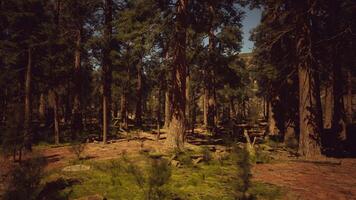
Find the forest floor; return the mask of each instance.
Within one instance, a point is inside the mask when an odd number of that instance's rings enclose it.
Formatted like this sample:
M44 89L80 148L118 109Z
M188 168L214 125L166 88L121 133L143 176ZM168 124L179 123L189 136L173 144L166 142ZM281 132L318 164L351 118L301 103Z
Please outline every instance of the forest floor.
M356 200L356 159L332 159L332 162L305 162L294 157L282 148L276 151L272 149L267 150L274 159L256 164L252 167L252 176L253 188L251 192L260 199L278 199L295 200L293 199L327 200L331 199L336 200ZM163 155L167 155L168 160L170 156L170 150L165 149L164 140L164 133L160 141L155 141L155 135L141 132L139 136L130 140L126 139L115 140L105 145L98 143L91 143L87 144L83 153L83 159L78 162L69 145L57 146L37 146L35 152L38 154L45 157L48 162L45 171L49 172L47 181L58 179L60 177L78 177L72 174L67 174L62 171L64 167L80 163L85 165L100 166L105 164L109 165L110 161L121 158L124 155L129 155L132 159L144 161L144 157L140 157L141 152L158 152ZM219 165L217 161L215 164L205 165L201 165L198 172L195 167L181 167L173 172L172 176L176 183L168 187L173 188L180 188L178 192L187 195L176 199L231 199L227 191L226 195L222 190L232 186L231 182L234 176L234 169L228 165ZM80 187L76 186L71 189L70 198L80 198L83 194L96 195L104 195L110 198L110 194L116 197L115 189L108 190L104 184L105 180L109 183L108 177L113 176L106 172L103 174L97 167L93 173L79 172L80 176L89 182ZM220 144L219 140L214 140L206 136L202 136L191 138L187 147L193 151L198 152L202 145L217 152L216 149L223 149L224 145ZM133 195L132 190L120 189L121 195ZM98 193L102 190L107 190L104 194ZM198 192L204 192L209 194L203 194ZM98 187L102 184L103 188Z

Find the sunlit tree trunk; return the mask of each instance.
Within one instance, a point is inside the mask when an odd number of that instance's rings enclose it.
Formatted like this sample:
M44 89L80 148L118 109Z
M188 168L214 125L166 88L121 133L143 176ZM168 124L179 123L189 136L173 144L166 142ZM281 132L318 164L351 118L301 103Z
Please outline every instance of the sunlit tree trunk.
M333 88L332 84L327 84L325 88L324 109L324 128L329 129L332 127L333 108L334 105L333 100L334 102L333 92Z
M271 135L278 135L279 133L279 131L276 125L275 113L273 111L272 101L269 101L268 106L268 134Z
M171 119L171 95L169 89L167 88L165 92L165 117L164 128L167 129L169 128L169 126Z
M32 150L32 142L33 137L32 132L32 125L31 127L32 121L32 103L31 99L32 93L31 95L32 85L32 49L30 46L27 51L28 56L27 61L26 73L25 78L25 95L24 122L24 144L26 149L28 150Z
M103 143L105 144L107 141L107 134L108 136L110 130L111 112L111 94L112 72L112 64L110 56L111 49L112 31L112 14L113 4L112 0L106 0L104 1L105 5L104 13L105 15L105 22L104 35L105 43L103 53L103 109Z
M186 126L185 110L186 102L186 94L185 96L186 88L187 65L186 60L186 38L188 10L188 0L179 0L176 5L177 9L176 22L175 38L176 42L174 50L173 64L172 83L172 119L170 123L169 132L167 135L166 143L168 146L177 147L178 149L182 149L184 145Z

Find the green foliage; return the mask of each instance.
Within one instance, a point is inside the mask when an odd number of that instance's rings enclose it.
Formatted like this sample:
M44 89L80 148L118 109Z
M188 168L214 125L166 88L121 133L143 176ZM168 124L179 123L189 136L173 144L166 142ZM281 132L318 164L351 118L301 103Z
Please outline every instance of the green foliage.
M40 186L41 180L44 175L44 167L46 163L43 157L36 157L31 159L27 160L21 162L18 166L14 167L10 173L10 182L8 186L7 190L4 196L4 199L12 200L13 199L24 199L35 200L40 191Z
M238 177L235 184L235 190L234 195L235 193L235 198L243 200L248 199L252 199L252 197L247 194L247 192L251 184L251 160L249 152L244 148L242 149L237 146L233 146L233 156L235 161L234 161L238 168L237 177Z

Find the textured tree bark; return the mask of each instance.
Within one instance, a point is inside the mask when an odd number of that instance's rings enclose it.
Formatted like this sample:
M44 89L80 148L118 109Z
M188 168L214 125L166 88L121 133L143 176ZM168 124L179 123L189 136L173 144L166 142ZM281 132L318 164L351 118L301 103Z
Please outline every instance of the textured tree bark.
M81 104L81 90L82 86L81 61L81 33L82 35L80 28L78 31L77 29L76 42L75 56L74 79L74 84L75 82L74 91L74 101L72 111L72 139L76 139L76 138L83 127L82 117Z
M298 70L300 91L299 92L299 101L300 123L300 130L299 149L299 153L307 158L313 158L321 156L321 124L319 121L321 118L321 114L318 110L317 105L317 101L318 95L315 87L317 87L316 78L311 71L311 67L308 63L307 65L300 65Z
M324 114L324 128L326 129L330 129L332 126L332 120L334 107L333 109L334 104L333 89L333 88L332 84L328 85L327 85L325 89L325 93Z
M179 149L183 149L184 145L186 126L185 110L186 102L186 98L185 94L186 86L187 66L186 59L186 38L188 10L188 0L179 0L177 3L176 28L175 33L175 38L176 42L174 50L173 66L172 81L172 118L169 129L169 133L167 134L166 145L171 147L175 147Z
M105 15L105 27L104 32L105 42L105 46L103 52L103 143L105 144L107 141L107 135L109 134L110 128L109 123L110 125L111 117L111 94L112 72L112 64L110 56L111 49L112 31L112 10L113 4L112 0L105 0L105 11L104 9Z
M25 104L24 112L25 110L24 117L24 144L26 149L28 150L32 150L32 141L33 137L32 132L32 125L31 127L32 119L32 101L31 97L32 83L32 50L30 46L27 51L28 54L26 71L25 80Z
M137 66L137 80L136 97L137 95L136 110L135 114L136 126L138 127L142 127L142 67L140 62Z
M317 64L315 63L313 42L315 37L313 27L314 25L312 15L314 11L313 6L316 0L307 0L305 1L297 2L297 10L301 13L306 12L298 18L301 27L298 33L296 47L299 60L298 61L299 94L299 108L300 126L299 149L299 153L307 158L317 158L321 156L321 147L322 121L319 78Z
M272 102L273 101L269 101L268 106L268 134L271 135L278 135L279 133L279 131L276 125L275 115L273 111Z
M171 95L169 90L168 87L165 93L165 117L164 128L167 129L169 128L169 126L171 119Z

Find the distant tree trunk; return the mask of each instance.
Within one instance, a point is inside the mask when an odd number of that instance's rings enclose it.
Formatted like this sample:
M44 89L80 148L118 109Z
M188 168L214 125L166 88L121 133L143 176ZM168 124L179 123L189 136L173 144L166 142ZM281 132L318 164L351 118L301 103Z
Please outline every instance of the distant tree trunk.
M75 82L74 91L74 100L72 114L72 139L76 139L76 138L83 127L81 106L81 91L82 85L81 60L81 29L77 30L76 41L75 57L74 78L74 84Z
M196 110L197 108L195 100L196 98L196 93L195 89L192 89L191 102L191 110L192 108L191 117L191 134L194 134L194 131L196 122L196 118L197 112Z
M215 43L214 28L212 24L211 25L209 32L209 47L210 65L206 71L205 76L206 91L206 95L207 111L207 130L210 132L214 132L216 124L216 104L215 83L215 79L214 75L213 63L212 63L214 55L215 49ZM209 7L212 20L211 18L211 23L213 23L215 13L213 7L211 6Z
M204 88L203 101L203 119L204 127L207 128L208 128L208 92L207 88Z
M28 53L26 73L25 80L25 104L24 112L25 110L24 117L24 144L26 149L28 150L32 150L32 136L33 138L32 131L32 101L31 97L32 83L32 51L31 47L29 47L27 53Z
M162 90L161 85L158 89L157 104L156 110L157 124L157 135L156 140L158 141L160 140L160 136L161 120L161 92Z
M137 66L137 80L136 97L137 95L136 110L135 114L136 126L138 127L142 127L142 88L142 75L143 77L142 71L142 67L140 62Z
M105 0L105 27L104 32L105 42L105 46L103 52L103 143L105 144L107 141L107 136L110 130L111 112L111 94L112 72L112 64L110 56L111 49L112 31L112 10L113 4L112 0Z
M41 92L40 96L39 109L38 108L40 122L42 123L45 122L46 118L45 120L46 116L45 117L46 113L46 98L43 92L42 94Z
M167 89L165 93L165 117L164 128L167 129L169 128L170 120L171 122L171 94L168 88Z
M55 144L59 144L60 140L59 138L60 138L59 120L58 107L58 95L56 91L52 90L50 90L49 93L49 97L50 103L53 109L54 128L54 140Z
M186 115L187 127L188 131L190 129L191 121L191 103L190 86L190 74L189 69L187 69L186 86L186 94L185 92L186 98Z
M166 145L169 146L177 147L178 149L182 149L184 145L186 126L185 109L186 99L185 95L186 83L187 66L186 59L186 38L188 10L188 0L179 0L176 5L177 9L176 21L175 40L176 42L174 50L173 66L172 81L172 118L169 129L169 133L167 134Z
M330 129L332 126L333 108L334 104L333 102L334 100L333 93L334 95L333 88L332 84L328 84L325 88L325 92L324 113L324 128L326 129Z
M333 103L333 109L332 126L332 130L336 133L338 134L340 140L346 140L346 118L343 99L343 95L344 93L342 73L340 66L337 65L337 62L339 62L339 59L336 59L334 64L333 67L333 98L334 96Z
M287 145L291 145L293 146L298 144L296 136L295 126L292 120L286 120L284 126L284 143Z
M353 117L352 100L352 95L353 97L352 90L352 73L350 68L347 72L347 86L346 103L346 111L347 123L350 124L353 122Z
M125 129L128 129L128 115L127 100L127 96L126 91L123 91L122 95L121 93L121 103L120 107L121 119L121 127Z
M269 101L268 106L268 134L271 135L278 135L279 133L279 131L276 125L275 114L273 111L272 101Z

